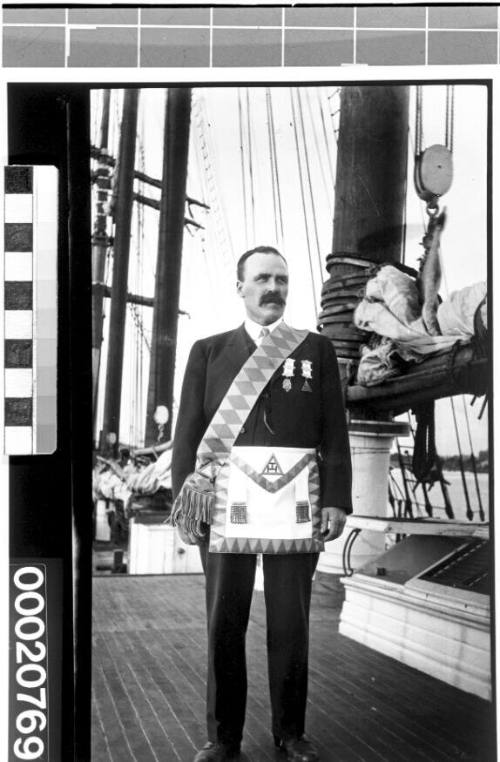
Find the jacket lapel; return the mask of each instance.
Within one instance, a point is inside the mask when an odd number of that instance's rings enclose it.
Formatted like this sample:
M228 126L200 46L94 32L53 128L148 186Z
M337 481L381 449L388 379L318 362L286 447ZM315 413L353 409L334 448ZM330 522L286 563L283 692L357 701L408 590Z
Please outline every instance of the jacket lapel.
M210 379L205 392L205 398L207 417L211 420L232 383L244 364L255 349L255 345L244 328L244 324L227 335L223 346L215 361L209 365Z
M225 356L228 368L231 372L231 380L234 378L248 358L256 350L256 345L246 331L242 323L233 333L227 345Z

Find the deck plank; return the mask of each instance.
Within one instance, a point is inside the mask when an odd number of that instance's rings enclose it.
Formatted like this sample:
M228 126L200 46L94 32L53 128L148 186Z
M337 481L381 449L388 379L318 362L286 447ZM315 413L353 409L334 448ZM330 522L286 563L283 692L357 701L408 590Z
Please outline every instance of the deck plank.
M94 578L93 719L92 762L191 762L197 748L205 742L205 687L206 631L204 611L204 577L197 575L134 577L106 575ZM319 573L313 587L308 714L308 732L317 743L323 762L493 762L495 756L487 748L493 729L491 705L338 634L338 625L344 589L337 578ZM274 749L270 729L270 712L265 651L265 607L262 593L255 593L247 638L249 692L242 761L249 762L283 762L284 755Z

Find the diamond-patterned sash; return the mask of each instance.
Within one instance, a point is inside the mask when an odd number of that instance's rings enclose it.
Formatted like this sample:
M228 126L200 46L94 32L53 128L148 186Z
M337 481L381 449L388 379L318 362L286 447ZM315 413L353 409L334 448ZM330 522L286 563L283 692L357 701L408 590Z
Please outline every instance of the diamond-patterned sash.
M282 322L268 335L264 337L260 345L247 360L238 373L210 424L199 446L197 455L200 460L210 459L230 452L233 444L260 395L275 372L283 362L304 340L309 332L305 330L294 329Z

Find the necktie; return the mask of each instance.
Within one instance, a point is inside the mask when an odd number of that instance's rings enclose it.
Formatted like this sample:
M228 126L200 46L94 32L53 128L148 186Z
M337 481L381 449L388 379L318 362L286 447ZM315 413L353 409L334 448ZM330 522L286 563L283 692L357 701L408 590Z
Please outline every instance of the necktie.
M266 327L262 327L257 340L257 346L261 346L259 345L261 344L263 339L270 334L270 330Z
M266 397L264 412L263 417L264 424L271 434L275 433L272 427L270 422L271 414L269 397ZM257 346L260 346L264 338L270 334L270 330L266 327L262 327L258 337L258 341Z

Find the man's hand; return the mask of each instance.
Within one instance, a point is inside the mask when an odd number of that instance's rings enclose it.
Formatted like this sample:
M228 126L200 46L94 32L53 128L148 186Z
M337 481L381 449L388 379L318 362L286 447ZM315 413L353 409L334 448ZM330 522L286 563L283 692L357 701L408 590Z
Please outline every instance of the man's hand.
M324 536L323 538L325 542L335 539L341 535L346 521L346 513L343 509L335 507L324 507L322 511L321 531Z

